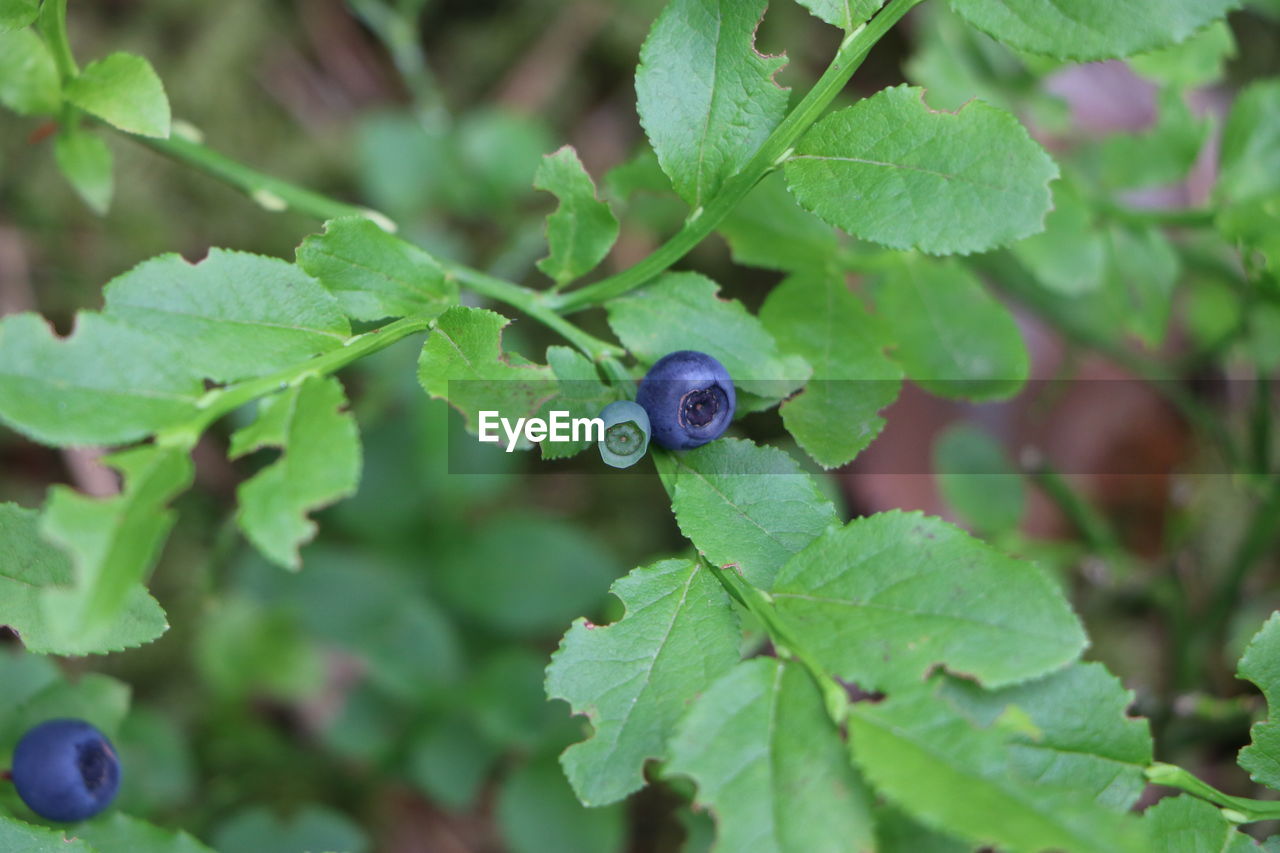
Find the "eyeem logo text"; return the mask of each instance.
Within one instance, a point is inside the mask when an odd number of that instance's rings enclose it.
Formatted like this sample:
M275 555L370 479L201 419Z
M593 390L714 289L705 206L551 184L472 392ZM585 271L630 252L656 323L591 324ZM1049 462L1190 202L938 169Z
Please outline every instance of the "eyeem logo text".
M570 411L550 410L548 419L536 418L519 418L514 421L503 417L495 410L481 410L478 414L478 438L479 442L500 444L502 439L498 431L500 426L507 439L506 452L513 453L521 437L534 444L546 441L556 442L601 441L604 437L604 421L600 418L572 418Z

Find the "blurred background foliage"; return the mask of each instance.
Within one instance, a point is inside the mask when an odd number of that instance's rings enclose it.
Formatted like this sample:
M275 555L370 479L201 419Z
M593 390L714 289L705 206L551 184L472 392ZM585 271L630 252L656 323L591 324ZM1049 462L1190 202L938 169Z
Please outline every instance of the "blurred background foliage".
M133 708L119 729L127 770L121 807L157 822L186 828L225 853L290 853L307 850L555 853L707 849L709 819L689 811L679 787L652 787L626 804L588 811L578 806L555 760L585 725L543 697L542 670L562 631L579 614L603 623L619 616L607 589L613 577L682 545L656 478L642 474L588 475L585 461L549 466L527 456L487 458L488 475L450 475L447 451L474 447L444 404L427 400L414 378L414 347L396 346L346 374L363 436L365 467L359 495L325 513L301 574L265 565L236 534L233 487L264 460L225 461L226 426L197 450L198 489L179 500L180 522L151 584L174 626L158 643L119 655L58 663L70 673L108 673L132 687ZM209 145L267 172L386 212L423 246L514 280L536 282L549 197L530 188L540 156L571 142L625 223L606 270L628 267L686 215L643 145L631 86L637 51L661 0L106 0L70 4L71 42L86 59L124 48L148 56L165 82L177 118L199 129ZM1030 477L1003 408L952 405L909 393L892 409L886 434L851 468L828 479L850 513L902 506L948 514L1004 547L1058 567L1095 640L1092 654L1121 675L1155 725L1163 754L1232 793L1249 790L1232 759L1256 706L1228 672L1203 673L1177 633L1187 603L1213 584L1198 568L1218 564L1237 531L1241 496L1224 477L1076 477L1116 538L1104 566L1061 510L1052 473ZM1081 181L1058 193L1060 216L1074 216L1070 193L1101 186L1193 203L1207 193L1195 170L1241 83L1280 72L1280 2L1256 2L1176 55L1071 69L1007 51L928 3L876 49L846 98L908 79L927 86L933 107L952 109L977 96L1017 112ZM116 198L105 218L90 213L56 172L45 127L12 119L0 124L0 311L40 310L65 332L76 308L99 306L102 284L146 258L170 250L195 260L217 245L287 257L317 222L261 209L230 189L117 137L109 140L117 159ZM1222 247L1187 248L1119 229L1111 237L1145 277L1167 265L1179 285L1168 359L1201 352L1238 323L1239 302L1212 262ZM1138 404L1109 419L1089 397L1065 403L1065 430L1037 441L1079 452L1077 471L1105 470L1107 454L1168 446L1167 470L1193 469L1198 452L1167 408ZM0 499L36 506L51 482L103 488L90 454L58 453L0 431ZM759 31L760 49L791 56L778 81L803 91L835 50L839 35L795 4L778 0ZM780 276L731 264L728 244L715 237L688 259L754 308ZM1069 294L1060 255L1087 266L1090 248L1033 240L1006 254ZM1020 314L1039 377L1091 358L1065 346L1049 323ZM1230 378L1238 345L1252 364L1280 362L1280 321L1274 335L1256 335L1196 366L1211 377ZM753 218L783 216L767 184L725 228L748 263ZM53 663L20 655L0 652L0 683L41 680ZM1236 624L1249 631L1279 602L1272 573ZM552 339L520 322L507 331L508 347L534 357ZM776 412L743 422L753 437L778 440ZM586 317L588 330L606 334L601 317ZM1085 307L1095 324L1114 312Z

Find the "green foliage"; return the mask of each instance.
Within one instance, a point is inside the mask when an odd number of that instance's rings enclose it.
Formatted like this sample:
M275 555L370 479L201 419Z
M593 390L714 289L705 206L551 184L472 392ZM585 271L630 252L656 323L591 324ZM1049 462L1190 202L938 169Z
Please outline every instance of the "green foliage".
M802 139L786 165L786 179L801 204L827 221L859 237L899 249L916 248L932 254L971 253L1004 245L1040 231L1050 203L1048 182L1059 175L1055 164L1011 114L977 101L953 114L931 110L925 102L923 89L901 86L888 89L819 121Z
M1209 803L1189 796L1178 796L1163 799L1144 813L1143 820L1147 827L1150 846L1154 850L1175 850L1179 853L1243 853L1258 849L1249 837L1236 829L1235 825L1228 821L1221 811Z
M1240 661L1238 674L1240 678L1250 680L1264 692L1272 715L1280 705L1280 616L1273 615L1254 638ZM1256 781L1273 789L1280 790L1280 727L1274 719L1256 724L1251 731L1252 743L1240 751L1239 763Z
M535 188L551 192L559 199L559 207L547 218L547 239L550 255L538 262L539 269L553 279L557 285L564 285L591 271L607 254L617 237L619 225L608 205L597 198L595 186L572 147L566 146L544 158L534 182Z
M98 135L71 128L59 133L55 140L55 158L60 170L87 205L98 214L104 214L109 208L114 188L113 156L105 141Z
M51 114L57 110L61 102L61 87L56 65L44 42L32 30L18 29L10 32L0 32L0 103L21 115ZM5 12L0 10L0 25L5 19Z
M933 466L942 495L952 509L977 532L983 535L999 534L1016 529L1024 513L1026 499L1023 481L999 443L990 435L977 427L966 424L958 424L949 428L936 439L933 450Z
M0 32L19 29L26 26L35 20L39 11L39 0L0 0Z
M815 15L830 24L849 32L869 18L884 4L884 0L800 0L801 4L807 8Z
M170 130L170 106L161 81L148 61L142 57L126 53L116 53L92 63L66 85L65 96L68 102L124 131L150 137L168 137Z

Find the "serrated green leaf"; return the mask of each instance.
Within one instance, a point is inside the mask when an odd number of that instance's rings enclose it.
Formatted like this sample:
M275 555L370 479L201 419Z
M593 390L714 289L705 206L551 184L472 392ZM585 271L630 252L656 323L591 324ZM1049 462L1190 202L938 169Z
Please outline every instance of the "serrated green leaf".
M80 313L73 333L63 340L56 337L47 322L35 314L17 314L0 319L0 420L41 443L57 446L125 443L185 421L197 414L196 402L205 391L198 377L187 368L178 350L117 320L99 314Z
M1251 83L1235 100L1224 129L1220 159L1221 171L1216 191L1221 196L1238 202L1280 194L1280 80L1270 79Z
M90 64L66 85L65 96L70 103L124 131L145 136L164 138L169 136L171 119L169 103L160 79L146 58L127 53L118 52Z
M343 310L354 319L370 321L403 316L435 317L459 301L457 284L431 255L406 241L386 232L370 219L363 217L346 217L327 222L323 234L309 236L296 251L297 264L336 296Z
M774 173L764 178L726 217L717 228L729 244L734 261L740 264L784 271L826 270L832 265L841 249L840 240L834 228L800 206L788 189L782 173Z
M19 29L11 32L0 32L0 103L23 115L44 115L56 113L61 103L61 86L56 64L44 41L33 30ZM4 29L5 10L0 9L0 30Z
M82 824L75 829L75 836L93 845L101 851L128 851L132 853L214 853L186 832L165 830L134 817L118 813L113 813L103 818Z
M881 794L919 820L980 845L988 845L1015 853L1039 853L1046 850L1068 850L1074 853L1146 853L1142 825L1134 818L1097 805L1088 794L1060 784L1049 784L1023 774L1011 754L1012 733L998 726L979 728L932 693L931 685L922 685L878 703L860 702L850 706L849 734L854 760Z
M1280 791L1280 695L1280 613L1274 613L1252 640L1239 663L1237 677L1252 682L1262 690L1267 700L1270 715L1268 720L1255 724L1251 730L1251 743L1239 752L1239 763L1255 781Z
M938 262L920 258L906 258L890 270L876 292L876 308L891 336L892 355L902 366L907 376L930 392L941 396L979 400L1005 398L1020 390L1029 372L1029 355L1015 319L1004 305L992 297L968 269L955 262Z
M82 199L92 210L100 215L105 214L110 205L114 189L113 154L101 137L86 130L64 130L55 137L55 159L60 171Z
M1156 347L1162 342L1166 334L1172 307L1172 296L1180 271L1180 260L1170 241L1159 228L1152 226L1140 228L1114 224L1109 228L1109 267L1106 285L1108 297L1129 330L1149 346Z
M246 481L237 490L239 505L237 523L262 554L283 567L295 569L302 567L298 548L312 539L318 529L308 514L356 492L362 459L358 432L353 416L345 410L347 402L342 386L336 378L312 375L287 390L262 400L257 420L233 434L229 454L233 459L267 446L282 448L281 458Z
M576 795L588 807L612 803L643 787L644 762L665 756L667 742L690 701L738 661L739 629L726 592L705 568L687 560L667 560L635 569L611 588L627 609L622 620L603 628L578 619L568 631L548 667L546 687L549 698L566 700L576 714L586 715L595 730L590 738L567 749L560 759Z
M1218 20L1179 44L1133 57L1129 60L1130 66L1141 75L1162 84L1182 89L1205 85L1219 81L1224 77L1226 61L1236 55L1236 44L1230 28L1224 20Z
M713 197L724 182L750 159L785 114L789 92L776 84L772 77L785 63L785 58L760 55L754 48L755 32L768 0L671 0L657 20L642 48L636 78L639 117L664 171L670 176L677 193L696 209Z
M953 525L916 513L893 511L855 520L844 527L831 529L789 561L778 576L773 595L778 610L800 641L834 674L872 690L915 683L938 664L995 688L1047 673L1076 659L1087 644L1083 629L1055 584L1036 565L1001 554Z
M4 815L0 815L0 848L15 853L99 853L99 851L84 841L65 835L63 831L50 829L25 823Z
M35 20L39 11L39 0L0 0L0 32L19 29L27 26Z
M111 636L115 625L127 610L136 607L136 591L149 572L176 517L167 503L191 484L194 469L185 449L150 445L119 452L104 458L103 462L121 473L125 484L120 495L95 500L63 487L53 487L41 519L41 533L72 556L75 583L69 588L51 588L41 592L45 623L58 644L100 649Z
M803 6L820 19L847 32L852 31L855 27L871 18L884 4L884 0L796 0Z
M1085 61L1124 57L1182 42L1196 31L1241 5L1239 0L1078 0L1065 4L1050 0L951 0L951 5L974 25L1012 47L1065 59Z
M501 835L510 853L617 853L627 848L625 809L621 804L597 809L587 809L577 802L555 761L539 758L524 764L505 778L497 795L496 816Z
M604 259L618 236L619 225L607 203L597 198L595 184L583 166L574 148L566 145L554 153L544 157L534 181L534 187L554 194L560 202L557 209L547 217L547 241L550 254L537 262L538 268L560 285L567 284L592 270Z
M541 411L557 392L552 371L548 367L528 364L514 364L502 350L501 332L511 321L492 311L457 305L441 315L425 344L419 360L418 375L420 383L430 396L447 400L465 416L468 430L474 433L478 428L478 413L483 410L499 411L506 418L531 417Z
M183 361L197 374L221 383L268 375L318 354L342 347L352 332L333 298L315 281L293 265L275 258L214 248L202 262L192 265L176 254L165 254L144 262L109 282L104 291L106 314L181 349Z
M673 510L681 530L709 560L718 565L735 564L750 584L768 589L781 566L827 528L840 522L833 505L823 497L814 481L784 450L757 446L746 440L724 438L686 452L665 455L662 466L670 471Z
M781 354L775 341L757 318L751 315L739 301L718 298L718 284L703 276L693 272L667 273L651 285L628 296L610 301L607 305L609 325L627 348L642 362L652 363L672 352L692 348L713 356L724 365L738 388L761 397L777 399L800 387L812 372L802 358Z
M1148 832L1150 849L1164 853L1246 853L1259 849L1253 840L1225 818L1220 809L1210 803L1188 795L1181 795L1162 799L1143 813L1143 822Z
M73 581L73 567L67 555L42 539L38 532L38 513L10 504L0 504L0 624L7 625L17 632L26 648L40 654L78 655L121 650L149 642L160 636L168 627L163 610L139 583L128 592L123 609L109 631L89 645L81 635L60 636L47 624L41 601L42 590L71 585Z
M933 447L933 468L941 494L949 506L978 533L989 536L1014 530L1018 527L1025 509L1025 484L1001 444L980 428L966 423L960 423L946 429L935 441Z
M786 279L771 292L760 312L760 319L785 353L802 356L813 368L813 374L802 392L783 403L780 410L787 429L806 452L823 467L832 468L847 464L877 436L885 423L878 413L898 397L902 372L885 354L883 336L860 302L838 275L806 274Z
M555 408L568 412L571 418L593 418L598 416L603 408L618 397L618 391L600 381L595 365L578 351L565 346L552 346L547 349L547 361L557 381L558 389ZM549 440L541 443L540 448L543 459L567 458L580 452L594 443L585 441L554 442Z
M1099 663L1080 663L1025 684L987 691L968 681L946 679L939 694L982 727L995 725L1014 708L1035 729L1031 735L1014 741L1010 749L1010 763L1027 778L1072 788L1090 795L1099 803L1122 813L1134 805L1147 785L1143 770L1153 761L1152 742L1148 721L1126 714L1135 697Z
M813 126L798 142L784 169L787 181L801 204L832 224L856 236L898 249L916 248L932 254L970 253L1002 246L1042 230L1050 202L1048 182L1058 176L1057 166L1011 114L982 102L972 102L954 113L931 110L925 102L923 88L899 86L884 90L854 106L836 111Z
M1057 181L1053 189L1054 209L1047 215L1044 233L1031 236L1014 244L1010 250L1045 288L1066 296L1095 291L1103 286L1106 268L1107 244L1104 234L1096 227L1090 209L1075 184L1065 181Z
M697 802L715 813L717 820L717 850L759 853L844 853L874 850L870 792L844 757L842 737L827 715L822 697L809 675L799 666L771 658L757 658L737 665L704 691L682 721L670 744L665 774L689 776L698 784Z

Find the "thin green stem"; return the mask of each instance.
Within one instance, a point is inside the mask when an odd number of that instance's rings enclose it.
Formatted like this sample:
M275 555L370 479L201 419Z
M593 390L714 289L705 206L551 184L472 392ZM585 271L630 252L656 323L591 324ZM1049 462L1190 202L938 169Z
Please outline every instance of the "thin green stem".
M205 430L219 419L248 403L284 389L310 375L329 375L359 359L384 349L406 337L429 329L433 321L420 318L406 318L349 339L343 347L291 366L273 374L208 392L198 403L200 411L192 420L157 434L156 444L191 447Z
M1151 208L1135 208L1100 199L1097 203L1104 215L1121 222L1137 225L1180 226L1193 226L1206 227L1212 225L1216 214L1214 210L1203 208L1179 208L1173 209Z
M61 80L64 84L79 75L79 70L70 47L66 24L66 0L46 0L39 17L38 28L44 36L54 60Z
M806 96L779 124L748 163L725 182L719 193L705 205L693 211L680 231L652 253L632 267L587 286L566 292L548 302L553 309L566 313L597 305L642 286L671 266L706 238L764 176L784 163L798 139L820 116L840 92L876 43L912 8L923 0L893 0L866 25L855 30L845 38L831 64Z
M1162 763L1155 763L1146 769L1145 774L1150 783L1180 789L1236 813L1230 816L1243 823L1275 819L1280 819L1280 801L1259 800L1232 796L1222 792L1180 767Z
M1042 457L1038 455L1026 467L1028 475L1058 507L1077 530L1092 551L1106 560L1116 575L1128 574L1129 558L1115 530L1108 520L1056 470Z

